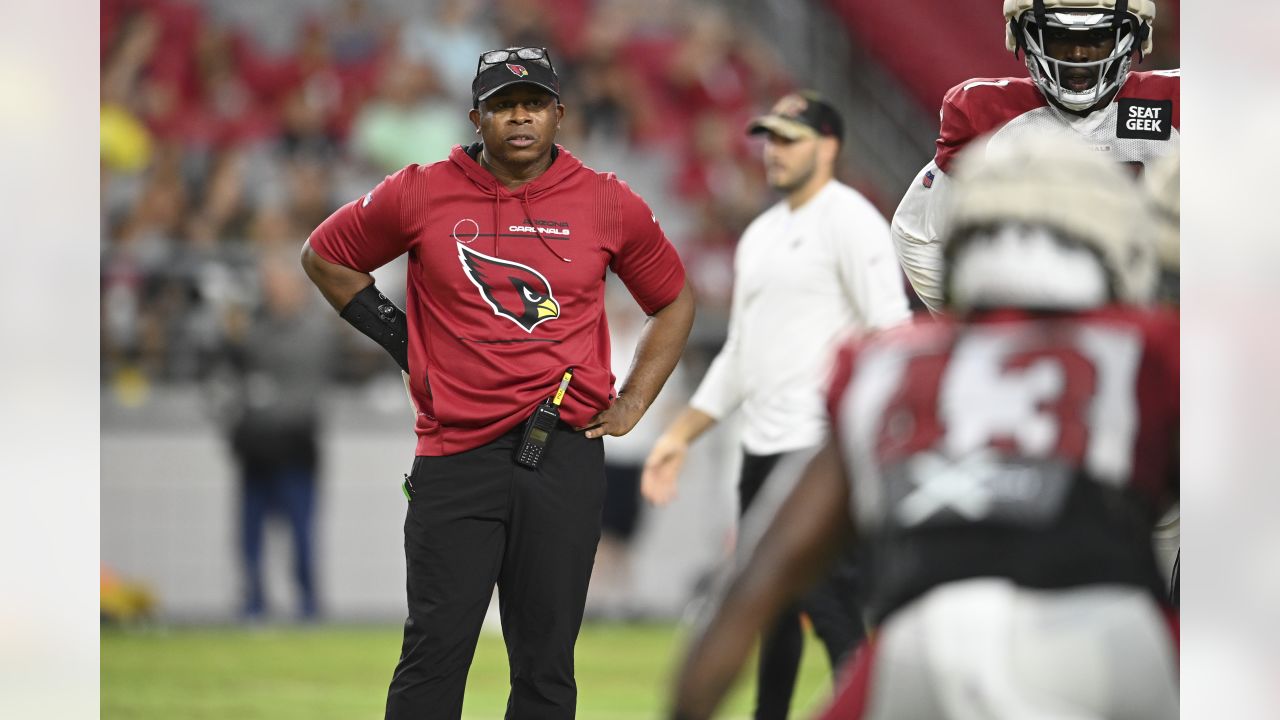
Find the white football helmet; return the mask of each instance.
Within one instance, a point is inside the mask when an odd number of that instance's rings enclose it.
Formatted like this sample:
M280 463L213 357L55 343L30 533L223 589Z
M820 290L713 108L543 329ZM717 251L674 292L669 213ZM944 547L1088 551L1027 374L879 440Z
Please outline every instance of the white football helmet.
M1021 51L1032 79L1048 98L1069 110L1084 111L1094 107L1124 83L1130 69L1133 52L1139 52L1139 61L1153 50L1152 29L1156 13L1155 0L1003 0L1007 48L1014 53ZM1108 56L1097 61L1075 62L1051 57L1046 50L1046 33L1114 33L1115 46ZM1091 73L1094 81L1086 88L1071 90L1063 75Z
M989 146L984 140L974 143L958 158L947 209L949 231L943 239L945 250L944 299L952 309L1003 307L1060 310L1079 310L1115 302L1141 304L1153 299L1158 275L1149 206L1143 190L1118 164L1066 133L1050 132Z

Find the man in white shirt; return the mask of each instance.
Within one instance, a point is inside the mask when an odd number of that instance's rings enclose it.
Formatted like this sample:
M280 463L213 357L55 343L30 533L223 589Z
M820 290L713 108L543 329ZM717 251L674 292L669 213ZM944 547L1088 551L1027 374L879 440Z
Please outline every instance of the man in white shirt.
M909 320L908 303L886 220L862 195L833 178L843 134L843 122L834 107L814 93L805 92L784 97L765 115L750 122L748 133L766 135L763 156L769 184L786 197L754 220L743 234L735 254L735 280L727 341L687 407L658 440L645 463L641 489L647 500L662 506L675 496L678 475L692 442L739 407L743 413L743 466L739 481L740 514L748 510L775 466L790 457L810 454L821 442L827 429L821 390L832 348L845 334L890 326ZM854 596L852 563L847 559L797 607L786 610L763 640L758 677L756 719L786 718L803 644L800 611L808 613L829 654L834 669L864 634Z

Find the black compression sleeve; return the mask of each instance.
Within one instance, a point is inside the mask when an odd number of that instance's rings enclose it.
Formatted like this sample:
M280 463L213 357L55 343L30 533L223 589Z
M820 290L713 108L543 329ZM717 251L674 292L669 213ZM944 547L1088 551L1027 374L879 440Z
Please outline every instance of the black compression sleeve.
M340 316L359 331L372 339L384 348L404 371L408 373L408 328L405 314L371 284L360 292L342 309Z

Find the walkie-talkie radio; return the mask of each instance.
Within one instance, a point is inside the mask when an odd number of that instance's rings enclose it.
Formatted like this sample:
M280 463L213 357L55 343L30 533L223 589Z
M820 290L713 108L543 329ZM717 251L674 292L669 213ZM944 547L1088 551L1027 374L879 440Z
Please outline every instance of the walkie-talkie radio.
M554 396L545 400L536 407L531 417L526 421L521 442L516 446L514 459L517 464L530 469L537 469L549 444L552 431L559 419L559 408L572 377L572 367L565 371L558 389Z

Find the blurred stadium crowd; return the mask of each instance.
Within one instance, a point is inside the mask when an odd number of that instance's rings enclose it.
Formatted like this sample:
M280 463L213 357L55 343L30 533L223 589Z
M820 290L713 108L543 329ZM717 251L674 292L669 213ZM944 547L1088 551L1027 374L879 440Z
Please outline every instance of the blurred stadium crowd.
M347 0L101 0L102 377L127 404L146 383L199 379L261 301L257 267L270 250L294 250L326 215L409 162L431 163L474 137L465 115L477 56L486 49L511 45L547 46L561 75L568 112L558 140L590 165L619 172L648 199L687 263L699 302L699 321L689 347L694 358L714 352L723 339L730 290L732 250L743 227L771 200L755 150L741 131L747 119L786 91L814 80L791 77L775 43L757 35L748 12L731 12L725 4L679 0ZM1023 72L998 42L996 12L986 0L941 4L915 0L890 9L880 3L833 0L826 5L853 42L898 82L912 112L931 119L944 88L969 76ZM375 347L342 330L338 381L356 382L386 368ZM1156 55L1144 67L1178 67L1178 2L1162 3ZM900 195L863 179L855 157L848 180L889 213ZM404 266L395 263L379 275L379 286L396 293ZM920 51L900 52L903 33L927 33ZM911 172L925 157L894 158Z
M517 45L547 45L563 81L567 115L558 140L590 164L620 172L649 199L692 271L703 319L693 345L713 352L722 339L730 289L731 250L742 228L769 201L760 165L741 130L749 116L793 85L773 51L716 5L612 0L458 0L370 2L366 0L292 0L267 4L244 0L104 0L101 7L102 378L126 402L148 383L201 379L263 301L259 276L265 258L283 259L333 210L408 163L442 160L453 145L473 141L466 113L477 56L488 48ZM343 331L335 379L353 383L389 369L377 348ZM403 267L394 264L379 286L403 286Z

